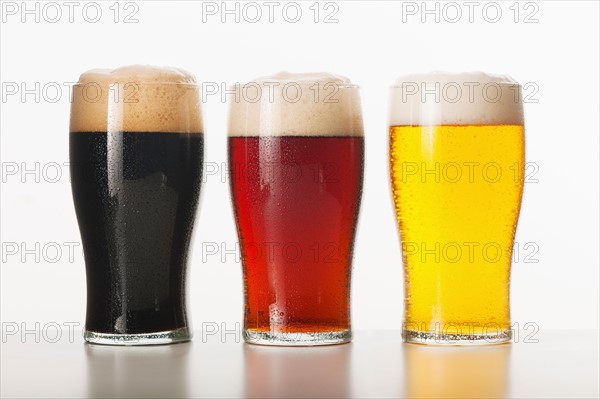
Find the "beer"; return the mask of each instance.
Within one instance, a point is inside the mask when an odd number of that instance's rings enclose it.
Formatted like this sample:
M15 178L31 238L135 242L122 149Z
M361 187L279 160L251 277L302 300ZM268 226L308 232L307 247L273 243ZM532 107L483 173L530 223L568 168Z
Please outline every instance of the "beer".
M263 102L274 101L268 113L254 103L232 104L229 145L232 196L243 260L245 294L244 335L247 342L278 345L315 345L348 342L351 338L350 305L350 283L353 245L362 189L364 147L358 90L339 78L330 76L279 75L268 79L271 83L286 84L298 81L302 92L297 103L292 103L279 96L285 93L276 90L275 99L261 98ZM309 87L316 85L324 86L333 80L339 90L337 102L316 101Z
M199 197L203 159L203 139L198 92L192 76L177 70L130 67L111 71L92 71L82 75L74 90L70 135L70 165L74 202L85 254L87 282L87 303L85 337L88 342L108 344L149 344L185 341L191 337L186 306L186 270L189 247ZM97 89L91 99L90 87Z
M392 187L402 242L405 277L405 304L404 331L405 339L412 342L461 344L502 342L510 339L510 314L509 293L512 250L523 188L524 148L524 132L521 102L512 82L496 81L487 76L417 76L418 87L433 89L433 82L440 81L445 85L479 81L482 86L494 83L502 94L495 104L481 94L453 102L443 96L437 101L406 96L406 81L393 90L392 119L390 130L390 154Z

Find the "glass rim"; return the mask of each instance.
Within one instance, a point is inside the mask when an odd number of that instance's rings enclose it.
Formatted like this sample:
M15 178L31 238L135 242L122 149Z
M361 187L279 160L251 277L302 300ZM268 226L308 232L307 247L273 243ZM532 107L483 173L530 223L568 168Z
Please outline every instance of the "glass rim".
M241 83L237 82L228 86L232 88L238 85L242 88L248 86L252 87L256 86L265 87L270 87L279 88L284 87L289 84L297 85L303 87L310 87L316 84L323 84L323 86L329 85L333 85L340 89L359 89L362 87L359 85L350 83L346 83L338 84L334 82L330 81L320 82L316 81L308 82L280 81L282 82L274 81L267 81L263 82L251 82ZM274 86L275 83L278 83L278 85ZM269 85L265 85L265 83L269 83Z
M519 83L497 82L475 82L477 81L469 82L448 81L444 84L453 83L459 84L470 83L478 83L481 85L486 85L490 84L495 85L509 87L518 87L522 88L522 85ZM433 84L437 83L441 84L441 81L432 81L428 82L424 81L406 81L399 85L395 84L388 87L391 89L401 89L405 87L405 84L412 83L421 84L425 83L426 84Z
M94 81L83 83L78 82L74 84L73 83L73 87L84 87L87 85L96 85L102 87L109 87L115 85L123 86L130 84L134 84L138 86L173 86L185 88L199 88L200 84L196 83L192 83L182 82L183 83L175 82L152 82L130 81L119 81L106 83L102 82Z

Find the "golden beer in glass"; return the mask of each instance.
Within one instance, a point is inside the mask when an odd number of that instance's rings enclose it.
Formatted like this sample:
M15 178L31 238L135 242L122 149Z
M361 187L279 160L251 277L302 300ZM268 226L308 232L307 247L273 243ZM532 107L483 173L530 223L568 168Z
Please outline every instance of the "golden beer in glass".
M405 279L405 308L403 335L405 341L414 343L467 345L508 342L511 338L510 306L509 299L511 258L523 190L524 154L524 125L520 86L508 78L475 73L451 75L435 74L409 76L399 79L391 94L390 149L391 183L402 244Z

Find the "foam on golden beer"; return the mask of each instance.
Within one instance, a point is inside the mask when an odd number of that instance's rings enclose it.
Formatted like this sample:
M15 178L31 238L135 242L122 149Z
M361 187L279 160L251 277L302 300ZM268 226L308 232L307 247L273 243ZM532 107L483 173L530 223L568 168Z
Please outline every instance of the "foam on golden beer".
M521 93L521 88L518 83L508 76L492 75L481 72L461 73L457 74L441 72L407 75L398 78L391 90L390 126L473 125L523 125L524 120Z
M115 131L136 132L198 133L203 131L201 107L199 93L194 75L179 68L133 65L112 70L96 69L85 72L81 75L78 82L73 88L70 132L111 132Z
M234 88L238 93L239 101L231 101L229 128L229 136L363 136L363 124L358 86L353 86L348 78L327 73L295 73L281 72L273 75L255 79L248 83Z

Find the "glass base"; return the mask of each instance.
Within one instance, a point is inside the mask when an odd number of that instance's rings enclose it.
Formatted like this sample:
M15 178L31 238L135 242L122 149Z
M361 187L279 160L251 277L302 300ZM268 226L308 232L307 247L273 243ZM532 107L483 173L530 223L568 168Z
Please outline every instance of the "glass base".
M334 345L348 343L352 340L352 331L348 329L339 331L323 332L314 333L310 332L265 332L248 329L244 329L243 335L245 342L249 344L276 346L315 346Z
M149 333L135 334L114 334L100 333L84 330L84 338L88 343L104 345L121 346L163 345L184 342L191 340L192 334L188 327L184 327L175 330Z
M512 330L504 330L490 334L444 334L437 332L423 332L408 330L402 330L402 337L404 342L416 344L431 345L454 346L473 346L494 345L506 343L510 342L512 338Z

